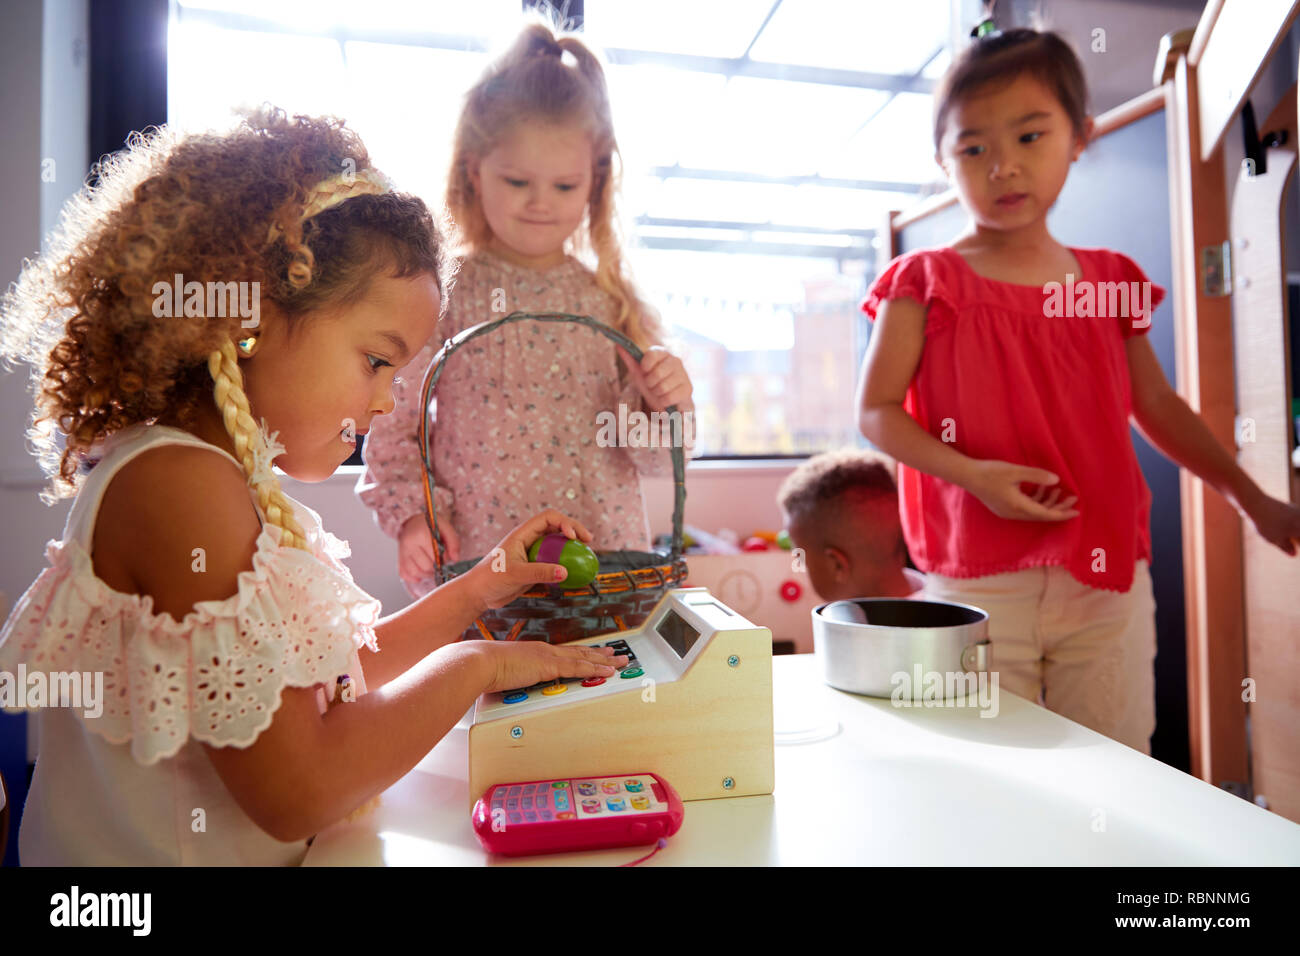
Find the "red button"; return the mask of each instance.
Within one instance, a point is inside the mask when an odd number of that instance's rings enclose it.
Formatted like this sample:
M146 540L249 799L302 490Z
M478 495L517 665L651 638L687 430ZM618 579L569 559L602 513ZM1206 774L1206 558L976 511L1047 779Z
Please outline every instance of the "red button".
M590 677L580 682L582 687L592 687L597 686L606 682L606 679L601 677Z
M781 584L780 589L780 594L783 599L788 602L793 602L799 599L802 593L802 588L796 581L788 580Z

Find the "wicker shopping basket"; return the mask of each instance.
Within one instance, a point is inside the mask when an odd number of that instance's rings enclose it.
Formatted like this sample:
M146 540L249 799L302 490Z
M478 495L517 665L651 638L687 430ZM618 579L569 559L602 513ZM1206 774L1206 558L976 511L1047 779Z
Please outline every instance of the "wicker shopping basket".
M599 635L636 626L647 618L665 592L685 581L687 567L681 556L685 494L683 448L674 440L670 449L673 464L674 500L671 547L669 551L597 551L601 572L588 587L568 590L539 584L507 606L484 613L462 636L467 639L538 640L560 643ZM447 359L470 340L488 334L505 325L522 321L576 323L592 328L623 347L638 362L643 351L626 336L591 317L560 313L514 313L467 328L445 343L435 357L422 385L420 407L427 410ZM475 566L482 557L447 564L433 504L435 487L427 413L420 416L419 441L424 477L426 519L434 541L435 577L439 585ZM677 413L677 406L669 406L667 413Z

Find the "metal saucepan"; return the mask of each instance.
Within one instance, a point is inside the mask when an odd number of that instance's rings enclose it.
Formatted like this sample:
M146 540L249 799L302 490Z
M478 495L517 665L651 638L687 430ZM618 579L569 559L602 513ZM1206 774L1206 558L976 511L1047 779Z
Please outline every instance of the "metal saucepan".
M975 606L929 600L864 598L820 604L811 611L815 648L827 684L843 691L890 699L903 682L894 675L908 674L908 687L914 684L919 665L921 675L988 672L991 662L991 644L988 638L988 614Z

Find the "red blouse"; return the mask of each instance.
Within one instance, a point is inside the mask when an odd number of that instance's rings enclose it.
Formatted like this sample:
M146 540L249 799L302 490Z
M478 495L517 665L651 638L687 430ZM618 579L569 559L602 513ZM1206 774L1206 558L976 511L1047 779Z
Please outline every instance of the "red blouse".
M1029 286L991 280L978 275L958 252L947 247L912 251L894 260L873 284L861 308L873 321L883 300L908 297L926 306L925 342L920 362L906 395L904 409L931 434L970 457L1006 461L1049 470L1058 475L1063 497L1077 493L1077 517L1056 523L999 518L965 489L899 463L900 511L907 543L918 568L951 577L968 578L1052 565L1064 566L1074 578L1094 588L1124 592L1131 587L1135 561L1150 558L1150 493L1138 465L1129 430L1131 400L1125 338L1149 331L1151 313L1165 295L1128 256L1104 249L1071 249L1083 273L1067 285Z

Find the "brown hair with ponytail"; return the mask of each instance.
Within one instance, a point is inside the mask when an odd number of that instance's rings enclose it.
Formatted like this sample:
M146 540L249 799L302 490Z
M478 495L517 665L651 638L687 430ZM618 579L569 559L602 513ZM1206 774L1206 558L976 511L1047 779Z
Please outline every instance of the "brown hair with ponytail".
M591 139L593 157L592 184L586 224L575 235L575 248L594 253L596 283L619 303L618 328L643 347L663 342L663 329L657 315L638 295L626 273L615 211L620 159L614 132L604 71L598 58L577 36L556 31L544 21L536 20L527 24L510 47L490 64L477 83L467 92L455 132L445 200L448 214L454 220L460 252L471 253L485 247L492 237L470 174L474 167L523 120L579 124Z
M1082 140L1087 138L1087 82L1080 61L1068 43L1056 33L1025 28L1016 28L975 39L959 53L941 79L934 93L933 132L935 150L939 153L948 117L954 105L989 88L1008 85L1024 74L1031 75L1052 92L1070 119L1075 135Z

